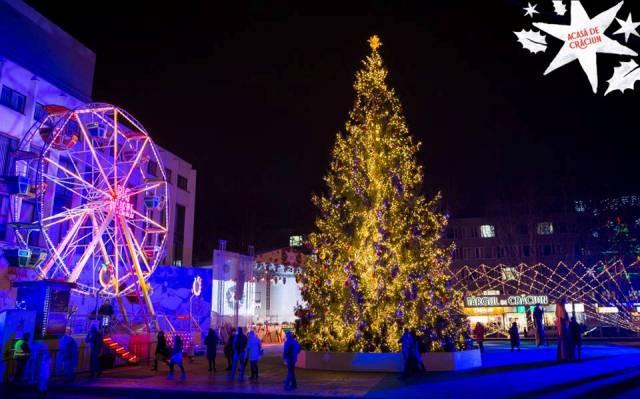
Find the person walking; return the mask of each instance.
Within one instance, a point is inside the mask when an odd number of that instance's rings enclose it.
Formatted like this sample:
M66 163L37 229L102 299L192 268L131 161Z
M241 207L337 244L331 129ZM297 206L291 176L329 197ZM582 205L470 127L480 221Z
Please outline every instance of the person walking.
M557 301L555 310L556 320L556 325L558 338L557 359L560 361L568 359L569 345L569 319L568 314L565 308L566 298L562 297Z
M544 327L544 310L539 302L537 303L533 312L533 316L535 331L536 346L539 347L546 344L545 332Z
M572 316L569 327L570 339L571 342L570 351L571 358L575 360L581 361L581 328L577 321L575 316Z
M229 335L224 347L224 354L227 360L227 366L226 371L230 371L231 370L233 355L233 344L235 336L235 331L232 331Z
M410 331L405 327L402 337L398 341L401 345L401 350L403 359L403 363L404 367L401 375L401 379L406 379L410 374L413 368L413 349L414 343L413 337Z
M518 328L517 322L514 321L509 331L511 347L511 352L512 350L513 352L516 347L520 352L520 336Z
M204 343L207 348L206 356L208 361L208 372L216 372L216 364L215 364L217 349L220 339L218 333L214 329L210 328L206 337Z
M239 369L238 381L243 381L244 379L246 350L247 344L247 337L244 335L242 327L238 327L237 332L234 338L232 343L233 353L233 358L230 372L228 377L229 381L234 380L235 376L236 369Z
M24 376L28 360L31 352L29 344L30 336L29 332L24 333L22 338L17 340L14 345L14 352L13 356L16 363L16 370L14 376L14 382L21 382L24 380Z
M300 346L298 342L291 331L287 330L285 334L285 342L283 348L283 359L286 363L287 367L287 376L284 382L284 390L292 390L297 388L297 382L295 376L295 364L296 364L298 355L300 351Z
M101 375L101 369L100 365L99 358L103 345L103 338L101 333L100 333L95 325L92 326L84 341L90 345L90 375L92 379Z
M484 351L483 341L484 342L485 329L484 325L480 322L477 322L474 328L473 333L481 353L485 352Z
M160 330L157 335L157 342L155 352L154 360L154 364L151 370L156 372L158 369L158 360L160 359L163 363L168 364L167 360L169 357L169 351L166 339L164 332Z
M413 361L413 365L414 371L421 372L425 371L424 365L422 361L422 352L421 348L422 344L420 338L417 334L416 330L412 328L411 332L412 342L412 350L411 350Z
M168 380L174 380L174 367L177 363L181 371L180 381L184 381L186 378L186 373L183 364L183 350L184 348L182 340L179 335L174 335L174 343L172 352L169 363L169 372L167 376Z
M250 331L248 335L247 352L247 356L249 360L250 364L250 370L251 374L249 380L258 380L258 362L263 353L261 341L258 337L254 331Z
M78 360L78 346L74 338L66 334L61 337L60 342L60 350L62 358L63 370L64 378L63 380L65 384L70 384L74 382L75 378L75 368L77 364Z

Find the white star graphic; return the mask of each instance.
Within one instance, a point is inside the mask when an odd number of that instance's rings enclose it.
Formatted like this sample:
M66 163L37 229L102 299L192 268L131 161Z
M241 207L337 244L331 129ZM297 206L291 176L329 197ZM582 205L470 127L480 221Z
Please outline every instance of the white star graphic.
M543 23L533 23L535 27L552 36L565 42L563 46L544 73L545 75L566 64L577 59L587 76L595 94L598 87L597 64L597 53L603 53L636 56L636 52L603 34L610 25L623 4L622 2L591 19L588 15L579 1L573 0L570 13L571 25L562 25Z
M525 16L531 16L529 17L533 18L534 14L540 13L536 10L537 5L534 4L532 7L531 3L528 3L528 7L524 8L525 12Z
M639 25L640 27L640 22L633 22L631 14L630 12L626 21L616 18L617 22L622 26L613 34L620 34L624 33L625 37L625 42L628 42L629 36L632 34L636 36L640 36L636 30Z

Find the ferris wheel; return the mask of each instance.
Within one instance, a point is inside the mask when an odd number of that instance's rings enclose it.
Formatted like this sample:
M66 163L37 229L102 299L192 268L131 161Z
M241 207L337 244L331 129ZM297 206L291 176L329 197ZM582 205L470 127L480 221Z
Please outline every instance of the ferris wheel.
M11 195L11 218L17 244L15 258L20 265L34 267L40 279L51 279L76 283L76 290L86 294L112 296L135 295L149 300L147 280L163 257L169 217L167 206L168 188L164 167L156 147L143 126L123 109L109 104L93 103L72 110L56 105L44 106L46 116L31 127L14 152L14 176L6 179ZM31 202L34 206L31 216L25 214ZM37 247L44 247L45 251L37 252Z

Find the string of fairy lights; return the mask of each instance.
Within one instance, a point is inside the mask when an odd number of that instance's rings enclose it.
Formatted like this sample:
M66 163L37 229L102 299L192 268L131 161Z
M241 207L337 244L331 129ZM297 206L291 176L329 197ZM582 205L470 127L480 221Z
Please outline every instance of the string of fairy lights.
M609 263L601 262L590 265L580 262L569 264L562 262L551 266L543 263L528 264L522 263L515 266L508 266L504 264L469 266L450 268L449 273L453 276L452 281L453 287L467 295L480 295L488 291L498 291L502 294L525 294L529 295L546 294L552 302L565 297L568 303L583 303L587 324L613 326L640 333L640 315L638 311L640 304L640 292L634 286L629 274L640 267L640 260L626 266L621 260ZM490 332L505 334L502 330L494 327Z

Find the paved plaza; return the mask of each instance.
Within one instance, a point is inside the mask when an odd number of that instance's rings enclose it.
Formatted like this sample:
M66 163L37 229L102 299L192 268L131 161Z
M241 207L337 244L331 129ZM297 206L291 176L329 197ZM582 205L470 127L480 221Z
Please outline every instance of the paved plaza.
M511 352L505 343L490 342L484 355L482 368L466 371L429 373L425 375L415 376L406 382L400 381L397 375L384 373L348 373L302 370L297 371L299 389L293 392L283 391L282 384L286 370L279 360L280 346L266 346L266 355L260 362L261 372L259 382L228 382L226 371L208 374L204 359L200 356L191 363L185 362L188 378L183 382L166 380L166 367L156 374L145 365L107 370L100 379L90 380L82 374L75 385L63 385L56 381L52 385L52 397L137 398L159 398L182 399L201 397L288 397L411 398L418 397L441 398L586 398L640 398L640 346L636 344L619 344L587 343L583 349L583 362L558 364L555 360L555 346L537 349L527 342L521 352ZM217 364L219 370L224 370L226 361L219 353ZM18 398L28 395L13 395Z

